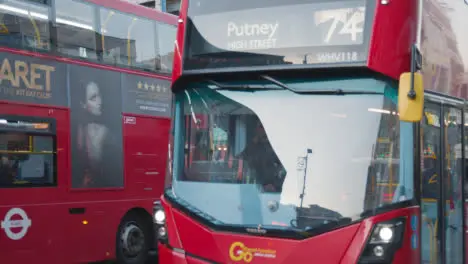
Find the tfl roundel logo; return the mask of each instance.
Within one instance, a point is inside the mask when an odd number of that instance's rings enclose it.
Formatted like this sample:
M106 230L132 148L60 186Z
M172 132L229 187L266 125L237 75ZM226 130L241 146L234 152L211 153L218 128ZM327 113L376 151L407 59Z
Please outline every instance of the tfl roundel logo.
M24 210L20 208L11 208L6 214L4 218L1 222L1 227L4 231L8 238L15 240L19 240L23 238L27 234L28 230L31 226L32 222L28 217L28 216Z

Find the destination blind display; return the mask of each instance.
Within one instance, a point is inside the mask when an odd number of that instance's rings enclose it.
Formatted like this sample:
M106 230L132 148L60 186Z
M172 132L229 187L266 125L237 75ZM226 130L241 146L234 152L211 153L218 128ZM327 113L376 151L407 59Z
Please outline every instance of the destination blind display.
M254 3L249 4L246 0L233 1L223 0L217 1L208 8L206 0L197 1L192 0L189 7L188 39L184 69L189 70L211 68L289 64L348 63L357 63L364 62L367 58L367 41L372 13L373 8L365 0L355 1L291 1L285 6L284 1L274 0L249 1Z

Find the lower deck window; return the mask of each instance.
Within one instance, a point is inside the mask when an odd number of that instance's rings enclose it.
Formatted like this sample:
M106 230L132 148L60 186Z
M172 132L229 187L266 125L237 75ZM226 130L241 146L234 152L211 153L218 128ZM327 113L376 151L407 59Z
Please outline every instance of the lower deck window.
M0 188L15 187L26 187L55 185L55 157L56 153L55 144L55 135L51 133L37 133L45 130L50 130L50 124L42 122L38 123L34 122L25 122L15 119L4 119L0 117Z

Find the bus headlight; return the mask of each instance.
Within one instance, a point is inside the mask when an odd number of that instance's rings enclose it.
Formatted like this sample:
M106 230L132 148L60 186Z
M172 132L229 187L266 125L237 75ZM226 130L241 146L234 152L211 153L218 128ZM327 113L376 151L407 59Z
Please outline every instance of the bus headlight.
M405 229L405 218L397 218L385 222L377 223L374 227L359 260L359 264L369 263L378 264L391 264L397 250L401 248Z
M160 227L158 230L158 237L166 237L167 233L166 228L164 227Z
M393 236L393 228L385 226L379 230L379 238L383 241L391 241L391 240Z
M370 239L369 243L372 244L379 244L381 243L386 244L391 243L394 237L394 234L397 228L398 227L393 224L387 224L382 223L376 225L372 233L371 239Z
M164 209L159 201L158 201L154 203L153 210L153 215L154 229L156 233L156 237L159 242L163 242L167 241L166 217L166 214L164 210Z
M157 209L154 214L154 221L155 223L160 225L164 225L165 223L166 218L165 213L163 209Z

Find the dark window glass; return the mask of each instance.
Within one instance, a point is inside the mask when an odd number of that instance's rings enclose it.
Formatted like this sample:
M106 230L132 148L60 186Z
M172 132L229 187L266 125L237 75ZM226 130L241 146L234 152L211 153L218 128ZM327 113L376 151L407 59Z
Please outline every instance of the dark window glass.
M147 2L141 3L141 5L151 8L156 8L156 2L154 1L151 1Z
M464 205L464 200L462 196L462 157L461 153L462 147L462 131L463 127L462 116L462 111L456 108L446 107L444 110L444 125L445 135L444 139L445 149L445 176L444 180L445 190L445 209L447 213L445 215L445 226L448 230L446 232L446 239L445 250L450 253L446 253L446 263L462 263L463 250L463 235L464 237L462 218L462 208Z
M170 73L172 72L174 52L174 41L176 37L176 27L171 25L157 23L158 41L158 56L160 59L160 71Z
M39 135L33 131L40 132L47 131L46 127L47 123L30 123L0 118L0 188L13 187L30 187L47 185L48 186L55 184L55 136L47 134Z
M131 65L136 67L153 71L157 69L158 60L156 55L155 30L155 23L150 20L138 17L133 17L131 22L128 26L128 39L132 44L131 50L133 51L130 58L131 60Z
M35 3L46 5L49 5L50 4L50 0L23 0L23 1Z
M56 16L58 51L65 55L73 57L79 57L91 60L97 60L96 45L96 36L95 32L96 28L95 17L95 9L93 5L71 0L61 0L55 1L56 5Z
M27 49L41 51L50 49L49 16L49 6L16 0L5 0L0 3L0 45L23 49Z
M127 41L127 30L132 20L131 16L107 9L102 8L100 9L101 37L100 42L103 53L103 61L108 64L128 66L130 58L129 53L132 54L135 47L132 43ZM130 44L130 50L128 50L127 44Z
M444 119L441 115L441 105L429 102L425 102L424 116L421 124L422 144L421 149L423 162L422 166L421 191L421 216L422 220L421 231L421 256L424 263L430 263L435 251L439 251L438 241L437 236L434 235L433 230L437 230L441 220L439 217L439 206L441 202L440 187L443 178L441 178L443 174L441 166L444 157L441 142L441 132L444 125Z
M424 121L422 126L423 140L423 151L422 153L423 157L422 182L422 196L423 202L431 203L440 198L438 183L440 179L440 165L441 159L440 132L442 121L440 117L440 108L429 103L428 106L425 110L424 117Z
M138 17L108 9L100 8L101 37L100 42L102 46L104 62L127 67L143 69L151 71L157 70L159 61L156 56L155 29L154 22L148 19Z

